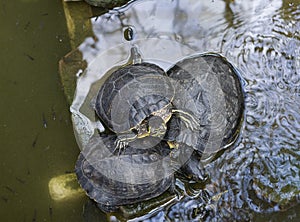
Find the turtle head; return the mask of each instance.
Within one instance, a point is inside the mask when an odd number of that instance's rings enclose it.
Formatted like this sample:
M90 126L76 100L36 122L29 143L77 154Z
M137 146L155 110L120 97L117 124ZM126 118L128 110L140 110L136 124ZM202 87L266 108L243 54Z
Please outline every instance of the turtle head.
M150 136L162 138L165 135L167 128L165 121L159 116L150 116L148 122L148 131Z
M134 132L137 136L137 138L143 138L149 136L162 138L165 134L167 129L167 127L164 120L160 117L151 115L151 116L144 120L138 127L139 128L134 129Z

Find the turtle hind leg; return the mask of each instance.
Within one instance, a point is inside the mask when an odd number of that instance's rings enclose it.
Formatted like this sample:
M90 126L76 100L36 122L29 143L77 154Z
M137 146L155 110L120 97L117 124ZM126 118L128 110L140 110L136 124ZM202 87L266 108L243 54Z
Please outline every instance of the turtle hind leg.
M173 175L171 183L169 188L169 192L174 195L175 195L176 200L180 200L184 195L184 187L181 183L180 185L180 181L175 178L175 175Z
M187 128L189 128L194 131L194 130L198 130L200 129L200 125L199 120L196 119L193 115L186 111L177 109L173 109L172 112L174 114L175 114L182 119L184 124L185 124Z
M200 162L201 156L195 150L187 162L178 170L178 173L182 176L188 179L188 180L192 180L198 182L204 182L208 180L208 176L205 171L205 169L202 165L201 160Z

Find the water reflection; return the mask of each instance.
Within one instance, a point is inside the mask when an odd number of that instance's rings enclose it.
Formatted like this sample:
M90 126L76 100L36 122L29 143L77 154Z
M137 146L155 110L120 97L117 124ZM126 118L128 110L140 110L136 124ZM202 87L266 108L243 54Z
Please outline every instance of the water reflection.
M89 82L88 88L112 66L124 63L127 59L129 50L132 45L138 46L145 60L157 63L165 68L184 56L196 51L203 52L208 51L221 52L240 69L245 80L246 103L245 118L240 137L235 146L225 152L222 157L206 166L212 180L205 186L211 197L222 193L214 203L212 208L201 208L202 200L187 198L157 213L153 218L159 219L168 218L172 220L178 219L199 220L199 215L206 215L201 218L208 221L230 220L245 221L264 217L265 213L283 211L296 204L299 200L300 188L299 161L300 153L299 149L300 127L300 40L299 36L300 24L300 8L299 1L204 1L150 1L136 1L131 8L127 6L111 13L92 20L96 38L89 38L80 47L85 59L90 63L87 74L92 73L97 76ZM194 217L189 217L190 212L181 212L180 208L193 211ZM133 27L133 32L127 29L127 34L123 34L125 27ZM103 65L100 71L99 64ZM84 97L90 92L86 91Z

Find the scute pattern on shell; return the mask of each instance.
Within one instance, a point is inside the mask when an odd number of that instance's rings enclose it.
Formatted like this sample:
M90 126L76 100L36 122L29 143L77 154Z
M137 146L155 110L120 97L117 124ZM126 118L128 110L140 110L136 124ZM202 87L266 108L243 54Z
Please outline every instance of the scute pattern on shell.
M194 138L185 139L183 135L192 135L194 132L180 124L180 120L176 117L170 120L169 127L170 131L166 135L167 140L181 142L194 147L202 153L207 145L215 146L207 143L215 143L221 149L235 139L238 130L242 121L244 108L244 94L242 89L240 76L237 70L225 58L218 54L214 53L207 53L188 57L180 61L168 70L167 74L172 78L177 80L184 90L188 92L193 100L197 110L196 116L199 120L201 128L196 142ZM188 107L191 101L184 100L179 97L176 97L174 104L178 103ZM179 126L181 127L179 131Z
M140 123L153 112L161 109L171 101L174 94L173 86L169 83L165 73L161 68L156 65L147 63L130 65L123 67L112 73L104 83L98 93L96 100L95 109L97 114L108 128L114 132L118 133L127 131ZM164 97L159 96L164 94Z
M128 0L84 0L84 1L93 6L107 8L114 8L112 7L120 6L130 1Z
M120 154L112 155L105 154L104 149L108 149L109 152L113 152L116 135L110 135L102 134L99 136L92 138L86 149L80 153L75 168L76 175L80 184L90 198L96 201L99 205L99 207L106 211L111 210L115 210L118 206L135 203L144 200L150 199L161 194L169 188L173 180L173 175L168 171L170 170L169 166L164 166L158 163L156 169L149 165L168 156L170 151L167 143L163 142L159 143L155 147L147 149L134 149L130 147ZM124 167L118 167L118 164L122 161L132 164L141 164L150 166L139 178L140 181L146 181L143 183L130 183L130 181L134 181L137 175ZM115 175L124 175L123 180L127 181L126 183L120 180L116 180ZM100 169L105 169L111 171L105 173ZM162 178L161 174L165 174Z

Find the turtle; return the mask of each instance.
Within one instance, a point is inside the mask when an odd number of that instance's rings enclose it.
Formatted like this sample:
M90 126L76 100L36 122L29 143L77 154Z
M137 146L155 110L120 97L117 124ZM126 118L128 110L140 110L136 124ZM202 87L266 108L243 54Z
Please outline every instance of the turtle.
M181 119L175 116L168 122L168 129L164 139L173 142L178 146L191 146L199 153L214 153L231 145L236 139L243 119L244 107L244 93L242 87L242 80L240 72L224 57L220 54L216 53L202 53L189 56L179 61L167 71L167 75L175 80L182 86L179 88L189 94L192 99L191 101L187 101L178 96L176 101L184 106L188 106L193 102L196 107L195 117L199 120L200 129L198 133L187 128L181 123ZM176 92L180 94L183 92Z
M120 6L127 3L128 2L130 1L128 0L84 0L84 1L93 6L97 7L108 8L112 8L118 6Z
M108 77L100 88L95 101L95 111L97 115L108 129L118 135L116 142L116 148L120 149L125 148L130 141L148 136L153 136L163 138L167 129L166 124L170 119L173 114L180 116L188 127L193 130L199 128L197 120L193 117L193 113L174 106L174 102L176 87L175 82L167 76L163 69L153 63L139 62L141 63L128 64L116 70Z
M75 171L79 183L89 197L95 201L100 209L106 212L116 211L121 206L141 202L158 196L169 189L173 192L174 174L170 169L172 163L169 158L170 152L170 148L166 142L160 141L156 146L146 149L142 148L147 145L149 137L144 140L139 140L135 148L127 149L119 155L113 154L114 146L117 136L114 134L102 134L92 137L85 149L81 151L75 166Z

